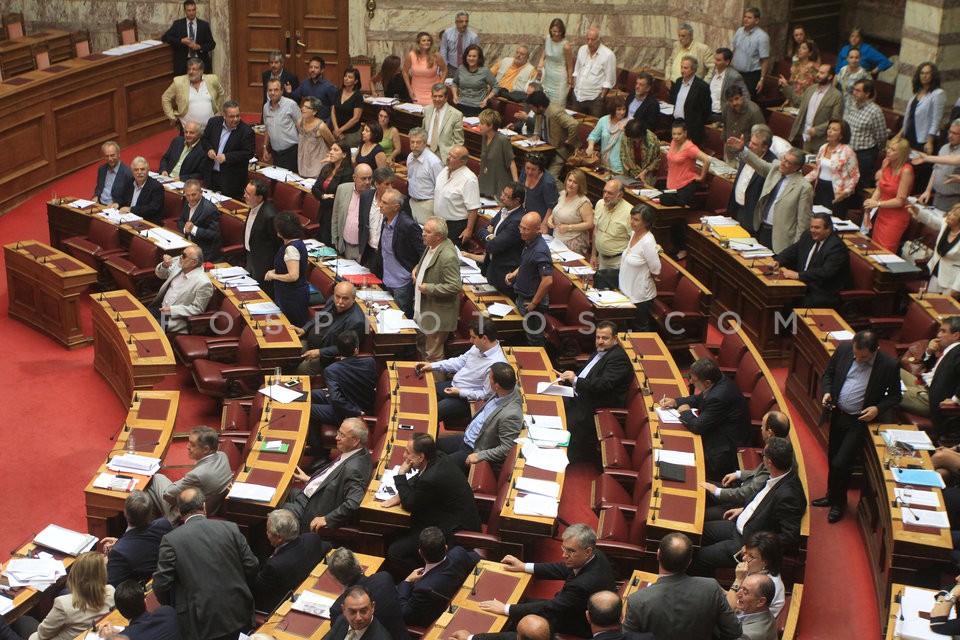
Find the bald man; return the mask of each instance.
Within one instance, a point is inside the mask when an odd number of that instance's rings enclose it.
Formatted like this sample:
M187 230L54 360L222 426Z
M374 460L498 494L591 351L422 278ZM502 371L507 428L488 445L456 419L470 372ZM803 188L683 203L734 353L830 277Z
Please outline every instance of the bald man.
M515 632L488 633L472 634L472 640L551 640L552 634L548 621L541 616L531 614L524 617L519 621ZM456 640L467 640L471 635L467 630L458 630L450 636Z
M323 310L315 314L314 318L302 327L294 327L295 332L300 336L303 349L303 359L297 369L297 373L304 375L317 375L338 355L337 336L345 331L352 330L359 336L365 336L366 321L361 308L356 303L356 294L354 285L346 281L336 284L332 297L327 300Z
M446 157L446 165L437 178L434 196L434 214L447 222L448 238L460 248L473 234L481 204L478 177L466 166L469 158L469 151L462 144L452 147Z
M549 292L553 278L553 264L551 254L546 242L540 233L541 218L538 212L528 212L520 219L519 231L524 244L519 267L505 276L505 283L512 286L516 295L516 305L524 316L524 327L530 346L544 346L545 316L549 308Z
M599 28L595 26L588 29L586 36L586 44L582 45L578 51L573 74L574 80L573 92L574 96L573 109L599 118L605 114L605 99L609 91L616 86L617 64L615 54L603 44Z
M331 227L333 245L341 255L350 260L359 260L362 248L366 246L369 230L368 216L361 213L361 196L372 188L373 169L367 164L358 164L354 169L353 182L341 184L337 189L334 200Z

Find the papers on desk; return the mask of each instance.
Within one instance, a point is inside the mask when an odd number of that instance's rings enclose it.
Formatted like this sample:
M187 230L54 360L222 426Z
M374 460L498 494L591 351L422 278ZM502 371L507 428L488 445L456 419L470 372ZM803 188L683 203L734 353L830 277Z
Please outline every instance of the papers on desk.
M799 107L784 107L779 110L782 112L793 116L797 116L799 112Z
M412 114L416 114L423 115L424 108L422 105L409 103L399 103L394 105L394 109L408 113Z
M900 610L902 615L895 618L895 629L892 637L904 640L943 640L947 637L936 633L931 630L928 614L934 603L933 597L934 593L928 590L906 586L901 594ZM952 619L956 617L955 610L951 607L948 617ZM921 613L925 616L921 618Z
M919 430L888 429L881 432L881 436L888 446L892 446L898 443L906 444L911 448L915 450L934 450L935 448L932 442L926 432Z
M50 524L34 537L34 543L41 546L63 553L75 556L92 548L99 539L95 536L71 530L54 524Z
M715 175L723 177L731 177L735 175L737 170L735 167L732 167L721 160L715 158L711 160L709 171Z
M521 451L527 465L553 472L558 473L563 471L569 463L566 450L562 448L542 448L533 443L528 442L522 445Z
M273 498L276 492L276 488L269 486L251 483L238 482L234 482L227 496L229 498L262 502L270 502Z
M503 135L509 138L517 135L519 134L515 131L511 129L507 128L502 128L497 131Z
M258 169L258 172L267 177L282 182L300 182L303 178L296 173L284 168L276 166L265 166Z
M710 216L703 216L700 221L711 228L726 227L732 227L739 226L738 221L728 216L720 215L714 215Z
M99 216L104 218L115 225L124 224L143 220L143 218L135 214L129 213L121 213L117 208L108 208L98 213Z
M634 189L633 192L637 195L644 198L649 199L654 199L658 198L663 194L660 190L652 188L642 188L640 189Z
M745 238L729 238L730 247L741 254L745 258L765 257L774 255L770 249L761 244L753 237Z
M416 321L406 318L402 310L396 309L384 309L378 314L377 321L377 327L378 333L391 334L399 333L406 329L411 329L416 330L419 328Z
M460 268L461 274L478 274L482 272L476 261L461 254L459 256Z
M548 429L563 429L564 426L561 420L558 416L553 416L532 414L524 414L524 425L527 427L535 426Z
M486 277L479 273L465 273L461 270L461 275L462 281L466 284L483 285L488 284Z
M235 288L239 291L256 291L260 289L259 283L252 277L244 275L245 276L239 276L222 281L226 286Z
M105 640L95 631L88 631L84 637L84 640ZM122 633L125 628L124 626L111 625L118 633Z
M335 260L327 261L323 263L336 271L338 275L342 276L361 275L368 275L373 273L368 268L361 265L353 260L339 258Z
M835 232L855 232L859 231L859 226L850 220L843 220L831 215Z
M472 116L463 118L463 124L471 126L476 126L480 124L480 120L479 117Z
M555 382L542 381L537 383L537 394L570 397L574 397L574 388L567 386L558 384Z
M949 528L949 521L946 512L942 511L936 511L925 509L912 509L905 507L901 507L900 511L901 519L905 524L935 529L942 528Z
M273 302L256 302L247 304L243 307L249 312L250 315L280 315L282 312L281 308Z
M592 267L588 266L573 266L571 267L566 267L566 272L572 275L577 275L581 276L586 275L592 275L596 273L596 272Z
M152 241L158 246L165 250L184 248L191 245L192 243L173 231L158 227L140 230L140 236L153 240Z
M510 314L515 311L515 307L508 304L498 302L487 305L486 310L492 316L502 318Z
M393 105L399 103L399 100L395 98L385 97L379 97L365 96L364 101L370 104L382 106L388 106Z
M378 301L387 302L394 300L393 296L389 291L383 290L375 290L372 289L368 290L360 290L356 292L356 297L366 302Z
M97 203L93 201L82 199L77 199L71 202L67 205L78 209L83 209L91 207L96 205Z
M659 103L660 111L662 115L672 116L674 113L674 105L668 102L664 101L658 101Z
M570 432L561 429L557 429L541 426L528 426L528 438L540 447L565 447L569 445L570 437Z
M520 140L514 143L519 146L527 148L531 148L539 146L544 143L538 139L523 139L525 140Z
M159 471L161 464L161 459L132 453L125 453L111 458L107 465L108 469L121 473L135 473L141 475L152 476Z
M883 264L904 263L907 261L895 254L890 253L888 254L871 254L869 257L878 264Z
M514 501L514 514L521 515L552 518L557 518L559 504L558 500L544 496L534 494L518 495Z
M182 181L170 181L164 185L166 189L173 190L181 190L185 187L185 183Z
M158 45L163 44L159 41L155 40L146 40L146 41L123 45L102 51L103 55L114 56L119 56L151 48Z
M41 591L46 589L60 578L66 575L66 570L62 561L49 558L16 558L9 561L3 573L12 588L16 588L24 586L32 587Z
M828 336L832 339L840 341L845 341L852 340L854 336L853 332L846 330L836 330L828 332Z
M695 466L696 462L694 453L659 449L655 449L655 460L658 462L665 462L685 466Z
M487 198L481 196L480 198L481 208L488 209L499 209L501 205L494 200Z
M232 267L220 268L214 268L209 272L212 277L219 281L224 282L234 278L241 277L249 275L245 268L237 266Z
M215 204L222 202L227 201L231 199L229 196L223 195L219 193L205 189L202 194L204 198L211 202Z
M375 494L375 499L380 500L386 500L396 495L395 475L399 472L400 465L396 465L393 469L388 469L383 472L380 485ZM408 480L413 478L419 471L415 469L411 469L405 476Z
M99 474L93 483L93 488L115 491L130 492L136 485L136 480L128 477L122 477L109 473L104 472Z
M614 307L620 307L633 305L629 299L619 291L615 290L611 290L603 291L595 290L586 293L587 298L593 303L599 306Z
M491 293L496 293L497 291L496 287L485 283L478 284L473 284L471 285L473 292L478 294Z
M895 487L895 496L903 504L910 506L921 506L938 508L940 505L937 492L933 491L910 489Z
M576 261L585 259L586 257L574 251L569 250L553 251L553 257L555 261L564 262Z
M303 394L303 392L288 388L282 385L275 384L262 388L258 392L282 404L288 404L300 399Z
M515 480L515 487L517 491L527 494L534 494L556 500L558 499L561 487L558 482L523 477L521 476Z
M301 592L291 607L294 610L323 618L330 619L330 607L334 604L335 600L314 592L306 590Z
M4 595L0 595L0 615L5 615L11 611L12 611L14 607L13 603L13 599L9 597Z
M905 469L895 468L891 470L894 480L899 484L917 486L925 486L941 488L945 488L945 484L941 476L936 471L919 469Z
M655 410L659 420L661 423L670 424L682 424L679 412L675 409L669 409L656 406Z

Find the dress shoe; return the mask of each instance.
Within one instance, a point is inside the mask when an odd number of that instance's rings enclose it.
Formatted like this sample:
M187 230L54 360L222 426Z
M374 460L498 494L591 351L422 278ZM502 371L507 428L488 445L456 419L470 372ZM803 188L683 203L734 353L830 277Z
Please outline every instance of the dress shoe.
M844 513L843 509L838 507L832 507L828 515L828 522L832 524L837 522L842 519Z
M830 506L830 502L828 497L821 497L823 498L814 499L811 504L815 507L826 507Z

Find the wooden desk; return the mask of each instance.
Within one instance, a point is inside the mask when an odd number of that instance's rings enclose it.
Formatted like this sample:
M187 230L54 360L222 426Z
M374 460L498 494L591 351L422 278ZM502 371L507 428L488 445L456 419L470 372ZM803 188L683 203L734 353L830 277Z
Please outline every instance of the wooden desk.
M690 224L688 228L688 270L714 293L714 303L710 313L717 319L722 315L733 313L740 321L763 358L772 366L780 366L786 363L789 354L784 336L785 319L782 315L784 307L796 303L804 295L805 285L799 281L781 279L765 275L761 270L762 265L768 264L769 259L746 260L733 250L721 247L719 240L698 224Z
M169 340L148 310L129 292L122 290L91 295L93 302L91 306L94 330L94 367L105 379L124 404L129 404L136 390L151 389L156 382L175 372L175 360Z
M896 484L892 473L885 463L889 456L883 437L875 433L890 428L916 430L914 425L871 425L870 434L864 445L864 479L857 511L860 533L869 558L882 626L888 616L886 596L894 583L915 584L918 572L946 561L953 547L950 530L919 527L902 522L900 506L893 506ZM916 458L901 457L900 466L933 470L928 452L921 450ZM937 511L945 510L941 491L933 489L938 501ZM912 504L914 511L924 508ZM916 487L915 492L925 489Z
M107 461L115 456L124 454L130 437L134 438L135 454L162 459L168 448L176 421L180 395L180 391L162 391L144 390L136 392L135 399L113 444L114 448L107 455ZM93 483L101 473L112 473L103 462L84 489L86 508L88 532L100 538L107 536L120 537L127 526L122 511L129 492L95 488ZM145 490L152 477L138 474L128 474L137 481L135 489Z
M800 412L808 424L816 426L814 433L826 452L829 435L829 421L820 425L822 389L821 379L829 360L841 342L829 336L831 331L854 331L833 309L795 309L796 330L793 336L793 345L785 388L787 397Z
M938 294L926 293L922 297L918 294L908 294L911 301L919 306L934 320L939 324L946 318L955 315L960 315L960 302L948 294Z
M477 314L482 316L486 319L492 320L496 327L501 340L506 340L523 335L523 315L516 306L515 300L496 290L491 291L487 290L489 285L473 285L464 283L463 288L464 294L474 306ZM489 307L494 304L504 304L512 308L503 317L490 314Z
M627 598L634 593L657 582L659 576L653 573L638 570L634 570L629 579L622 586L620 593L624 606L624 613L626 610Z
M15 40L6 40L0 43L0 70L3 78L9 79L15 76L34 71L36 66L32 51L32 47L39 44L46 44L48 48L49 60L52 65L71 59L75 54L71 33L63 30L48 28L25 36Z
M48 335L70 349L89 345L93 339L83 334L78 303L80 295L85 292L89 285L97 281L97 273L79 261L45 244L32 240L5 245L4 251L9 297L9 315Z
M907 587L922 593L926 596L926 608L916 613L921 614L929 614L935 603L935 597L938 592L937 590L915 587L905 584L895 582L890 585L889 593L884 593L884 601L889 594L889 600L887 604L889 608L889 613L881 622L881 630L885 632L885 640L900 640L904 622L900 617L902 609L905 615L913 616L913 611L907 612L901 604L901 599ZM943 638L949 637L930 632L930 637ZM925 619L928 626L929 622L929 615Z
M904 291L905 283L920 279L921 269L914 267L908 271L900 272L895 272L885 265L877 262L870 256L890 256L895 255L860 233L842 235L841 237L850 251L850 260L864 261L873 273L872 286L877 295L871 302L871 312L875 315L889 315L893 310L897 294Z
M7 621L11 622L30 611L44 595L51 599L59 594L66 580L65 576L46 590L41 592L31 587L21 587L5 593L13 598L13 609L4 616ZM36 553L42 551L50 554L54 559L61 560L68 571L76 557L38 546L32 540L33 533L31 539L23 543L11 553L13 558L23 558L34 557Z

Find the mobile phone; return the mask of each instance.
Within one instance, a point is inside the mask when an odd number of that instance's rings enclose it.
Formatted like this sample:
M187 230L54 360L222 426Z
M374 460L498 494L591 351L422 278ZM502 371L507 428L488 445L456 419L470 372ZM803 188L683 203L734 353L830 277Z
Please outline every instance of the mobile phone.
M399 424L397 429L404 430L413 430L414 426L410 424Z
M283 383L283 386L290 388L294 387L300 384L300 381L297 379L292 379L294 380L290 380Z

